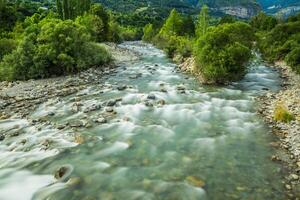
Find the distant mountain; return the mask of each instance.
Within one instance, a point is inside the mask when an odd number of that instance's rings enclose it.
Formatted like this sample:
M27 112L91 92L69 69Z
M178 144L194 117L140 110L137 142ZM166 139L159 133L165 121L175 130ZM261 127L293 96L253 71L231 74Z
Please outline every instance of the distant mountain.
M152 10L158 11L164 15L168 13L172 8L176 8L179 12L184 13L194 14L198 13L202 5L208 5L212 14L217 16L221 16L226 14L231 15L242 18L249 18L255 15L262 10L270 14L280 14L286 16L294 13L300 10L300 0L95 0L96 2L100 2L105 6L117 11L122 12L131 12L143 10Z
M270 14L280 15L284 17L294 14L300 11L300 0L258 0L262 7L264 11Z
M117 11L122 12L134 11L138 9L145 8L167 9L168 10L175 8L180 12L187 13L192 13L190 14L198 13L202 5L207 4L210 8L210 9L214 15L221 15L228 14L243 18L248 18L256 14L260 11L260 7L258 3L254 0L95 0L110 8Z

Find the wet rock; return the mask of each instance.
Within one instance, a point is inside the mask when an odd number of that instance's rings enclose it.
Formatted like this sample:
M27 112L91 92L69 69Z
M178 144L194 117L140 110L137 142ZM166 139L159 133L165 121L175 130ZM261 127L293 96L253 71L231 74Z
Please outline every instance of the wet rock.
M290 177L292 180L298 180L299 178L299 176L295 174L291 174Z
M159 103L157 104L164 105L166 104L165 100L162 99L157 102Z
M151 102L147 101L145 102L145 106L149 107L153 107L154 106Z
M83 127L84 125L85 124L81 121L79 120L75 120L77 121L70 122L70 127L75 128Z
M114 112L114 109L112 107L108 107L107 109L106 107L106 112L110 113Z
M163 88L159 90L162 92L166 93L169 92L165 89Z
M117 89L120 91L122 91L128 88L127 87L126 85L119 85L118 87L117 85Z
M156 96L152 94L149 94L147 97L147 99L151 100L155 100L156 98Z
M186 181L192 185L196 187L204 187L205 185L204 181L198 178L199 177L192 176L188 176L187 178L186 176Z
M71 174L73 170L73 167L70 165L66 165L59 168L59 169L55 171L54 176L54 177L60 181L65 181Z
M115 100L111 100L107 102L107 106L112 107L116 105L117 101Z
M96 120L97 123L103 123L101 124L106 123L107 123L107 119L103 118L105 117L101 117L97 119Z
M5 138L6 137L2 134L0 134L0 141L3 141Z
M57 127L57 129L61 130L65 128L67 126L64 124L59 124Z
M287 190L291 190L292 189L291 185L287 184L286 183L285 187Z
M69 186L77 186L81 183L81 179L78 177L72 177L65 183Z

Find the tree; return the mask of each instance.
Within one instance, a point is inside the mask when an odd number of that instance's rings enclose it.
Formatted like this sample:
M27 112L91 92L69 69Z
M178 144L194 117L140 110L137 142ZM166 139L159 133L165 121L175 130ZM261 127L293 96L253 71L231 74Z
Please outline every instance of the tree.
M147 24L144 28L143 30L144 34L142 39L144 40L142 41L150 42L152 41L155 35L156 34L152 24Z
M182 29L183 34L187 36L192 37L195 35L195 25L191 15L187 15L189 16L183 18L183 22Z
M88 12L91 6L91 0L56 0L56 4L57 10L60 15L62 19L66 20L67 19L74 19L78 16L82 15L86 12Z
M103 25L101 34L102 40L100 41L99 39L99 43L100 42L107 40L109 37L109 28L110 16L109 14L104 8L101 4L95 4L91 7L90 12L91 14L99 17L102 21Z
M196 28L196 35L198 38L204 35L207 31L207 29L209 25L208 22L209 24L209 9L207 5L203 5L205 6L202 6L201 12L200 12L197 23Z
M236 23L220 25L208 30L206 34L201 37L197 42L195 49L194 56L196 60L197 67L196 68L201 75L204 81L208 83L216 83L223 84L241 78L245 74L246 68L245 64L250 60L251 54L252 41L254 41L254 34L251 27L247 24L242 22L236 22Z
M182 25L183 23L182 18L178 12L177 13L176 9L173 9L170 14L165 23L162 27L159 33L161 35L165 35L169 36L176 35L181 35L183 31L182 29Z
M261 11L258 15L253 17L250 22L251 26L257 31L269 31L275 27L278 23L277 19L271 16L269 16L262 12Z

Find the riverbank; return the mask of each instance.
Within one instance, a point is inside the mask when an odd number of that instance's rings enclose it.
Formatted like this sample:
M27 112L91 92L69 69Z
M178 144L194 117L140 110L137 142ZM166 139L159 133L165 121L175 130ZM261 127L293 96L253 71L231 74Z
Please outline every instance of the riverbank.
M282 88L279 92L275 93L267 93L263 96L258 97L260 105L258 112L262 115L265 121L269 125L274 135L278 136L278 142L275 142L273 145L279 149L275 155L273 155L271 159L275 162L280 162L282 163L287 174L285 178L285 187L290 198L293 199L300 199L300 76L296 74L283 62L278 62L274 64L276 68L280 71L283 82L282 84ZM289 123L286 123L274 120L274 111L279 104L283 104L294 117L296 118Z
M107 43L103 46L113 55L113 62L108 65L87 69L87 70L73 75L58 77L45 79L24 81L6 82L0 82L0 120L11 118L25 118L30 113L37 108L38 105L52 98L68 96L86 88L86 87L99 81L103 76L116 73L116 68L120 63L132 61L138 59L138 55L132 51L118 47L115 43Z

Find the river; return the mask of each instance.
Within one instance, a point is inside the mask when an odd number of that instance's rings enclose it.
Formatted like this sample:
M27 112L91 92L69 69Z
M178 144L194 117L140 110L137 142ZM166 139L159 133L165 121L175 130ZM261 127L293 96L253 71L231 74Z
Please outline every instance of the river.
M136 199L152 200L247 199L284 199L282 177L279 165L269 160L274 150L270 144L274 139L260 117L256 113L257 106L254 98L269 90L276 91L280 86L280 79L278 73L261 62L258 55L252 62L248 72L243 80L226 87L203 86L193 77L179 71L163 52L150 45L139 42L127 42L119 46L137 52L142 56L139 60L120 64L115 73L105 76L99 83L68 97L51 99L42 105L29 116L32 120L46 117L50 123L40 127L33 126L26 119L13 119L0 121L0 131L9 131L16 127L24 132L22 135L0 142L0 200L138 200ZM52 127L51 123L70 125L61 130ZM56 174L57 180L53 175L61 167L61 172ZM71 140L75 136L78 145Z

